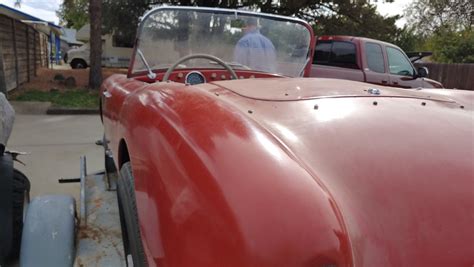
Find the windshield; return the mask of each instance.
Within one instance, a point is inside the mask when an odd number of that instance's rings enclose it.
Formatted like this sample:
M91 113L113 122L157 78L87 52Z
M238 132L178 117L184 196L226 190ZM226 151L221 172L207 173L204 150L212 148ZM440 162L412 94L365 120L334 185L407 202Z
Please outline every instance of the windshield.
M152 70L166 70L182 57L193 54L208 54L218 57L235 69L244 69L279 74L293 77L302 75L310 56L310 45L312 35L304 22L296 19L234 10L216 9L164 7L154 10L147 14L143 20L139 29L136 55L132 67L132 73L143 72L147 70L144 58ZM181 63L179 68L223 68L215 62L203 59L194 59ZM143 58L138 54L142 52Z

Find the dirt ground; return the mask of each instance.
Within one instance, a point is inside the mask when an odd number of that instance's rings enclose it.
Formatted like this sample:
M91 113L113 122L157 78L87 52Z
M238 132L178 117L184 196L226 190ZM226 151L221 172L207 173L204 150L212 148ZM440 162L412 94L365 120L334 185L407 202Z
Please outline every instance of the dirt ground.
M89 68L85 69L54 69L42 68L37 71L37 76L33 78L30 82L23 84L19 86L20 91L27 90L34 90L49 91L52 89L57 89L61 90L67 88L64 83L53 79L56 75L61 74L65 78L74 77L77 85L72 88L87 88L88 81L89 77ZM126 74L128 69L107 68L103 68L103 77L104 81L107 77L117 73Z

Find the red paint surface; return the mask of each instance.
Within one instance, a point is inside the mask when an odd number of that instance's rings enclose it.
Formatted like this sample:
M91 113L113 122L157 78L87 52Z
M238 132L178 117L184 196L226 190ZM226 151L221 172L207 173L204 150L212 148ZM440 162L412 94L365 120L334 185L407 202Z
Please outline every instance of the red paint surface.
M288 78L227 81L190 86L175 82L151 84L116 74L105 82L102 89L112 94L112 98L102 98L105 131L117 165L124 156L119 154L120 141L127 144L133 169L141 233L149 264L155 266L470 266L474 263L474 126L472 93L453 90L404 90L380 87L381 96L370 95L365 90L375 85L323 79L292 79Z

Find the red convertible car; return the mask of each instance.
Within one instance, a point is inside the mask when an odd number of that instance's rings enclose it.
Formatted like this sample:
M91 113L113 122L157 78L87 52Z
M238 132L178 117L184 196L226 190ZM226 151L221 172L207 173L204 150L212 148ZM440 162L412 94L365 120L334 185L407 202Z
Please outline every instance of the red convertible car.
M184 7L159 7L147 13L141 21L128 75L113 75L105 81L101 89L101 114L105 130L107 171L119 170L118 195L127 263L136 266L300 266L316 267L349 266L473 266L474 260L474 98L473 92L441 89L402 89L334 79L302 78L310 72L315 39L310 26L299 19L236 10Z

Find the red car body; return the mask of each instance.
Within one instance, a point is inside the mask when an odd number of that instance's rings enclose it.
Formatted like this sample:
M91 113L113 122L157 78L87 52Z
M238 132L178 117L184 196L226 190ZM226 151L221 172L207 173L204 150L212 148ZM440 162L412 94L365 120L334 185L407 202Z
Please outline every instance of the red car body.
M210 82L196 85L186 85L180 80L189 70L173 71L170 82L155 82L144 76L113 75L102 84L101 109L106 138L117 168L130 160L135 178L135 191L141 237L149 266L461 266L472 266L474 259L474 98L472 92L440 89L432 90L404 90L351 81L314 78L289 78L249 71L237 71L238 75L258 78L220 81L212 79L227 73L223 70L201 70ZM163 76L159 71L157 81Z

